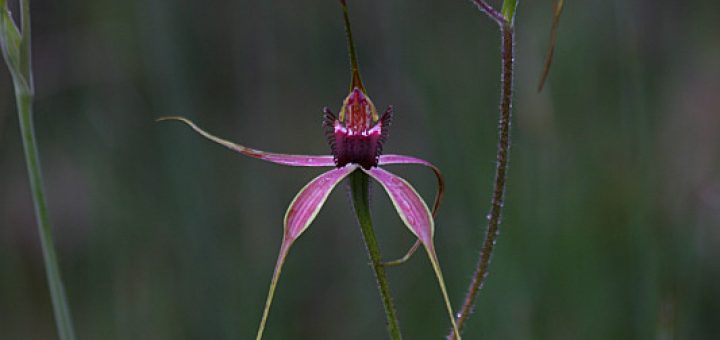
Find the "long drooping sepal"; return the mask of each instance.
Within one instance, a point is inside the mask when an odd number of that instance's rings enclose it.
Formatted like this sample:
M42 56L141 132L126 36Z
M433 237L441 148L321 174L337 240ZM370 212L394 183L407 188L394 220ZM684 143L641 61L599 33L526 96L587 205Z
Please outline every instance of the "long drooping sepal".
M424 201L412 186L405 180L387 171L377 167L369 169L361 169L380 183L388 194L401 219L411 232L416 235L425 248L427 252L439 284L440 288L453 329L456 335L456 339L460 339L452 309L442 273L433 243L434 223L432 214Z
M423 244L432 244L434 229L434 223L432 215L429 209L424 201L410 184L403 179L381 168L376 167L369 169L362 169L382 185L390 197L392 202L404 223L410 230L414 234L418 237Z
M454 317L453 308L450 301L445 284L445 282L437 255L433 245L429 245L425 244L425 248L437 279L446 307L447 312L449 317L451 321L452 329L455 334L455 340L462 340Z
M354 164L350 164L343 167L334 169L324 173L314 179L310 182L299 192L291 203L285 215L284 223L285 225L285 237L291 239L295 239L306 230L309 225L315 218L317 214L325 202L330 193L339 182L359 167Z
M433 217L436 218L444 195L444 189L445 187L443 175L437 167L431 163L422 159L410 156L398 155L391 154L389 155L380 155L378 165L409 164L418 164L428 167L432 170L436 177L438 185L432 210ZM406 253L403 257L395 260L385 262L385 266L396 266L407 262L414 254L422 243L418 240Z
M256 339L260 340L262 337L273 299L276 286L284 263L289 250L296 239L305 231L315 218L327 199L330 193L337 185L341 181L351 173L357 169L358 165L348 165L341 168L337 168L324 173L314 179L302 188L290 204L284 218L284 234L282 243L271 282L259 328Z
M433 217L436 217L444 195L445 184L443 175L437 167L431 163L425 160L410 156L389 154L387 155L380 155L378 165L409 164L417 164L425 166L432 170L436 177L438 185L432 211Z
M156 120L159 121L166 121L171 120L183 122L199 134L206 138L227 148L240 153L246 156L278 164L290 166L313 167L325 167L336 166L332 155L299 155L283 154L266 152L239 145L213 135L200 128L189 119L182 117L173 116L171 117L163 117Z
M272 277L261 320L256 337L256 340L261 340L263 336L266 323L269 313L270 308L274 297L274 293L286 258L290 248L293 242L283 238L283 239L275 267L274 272Z

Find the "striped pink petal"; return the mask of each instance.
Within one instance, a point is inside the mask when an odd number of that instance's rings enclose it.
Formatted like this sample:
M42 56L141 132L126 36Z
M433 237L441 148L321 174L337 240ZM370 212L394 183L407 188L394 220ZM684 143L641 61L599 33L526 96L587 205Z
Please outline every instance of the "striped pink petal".
M435 175L437 180L438 186L432 210L433 217L436 217L439 208L443 198L445 185L443 176L438 168L430 162L415 157L409 156L389 154L390 155L380 155L378 165L407 164L417 164L425 166L431 169Z
M376 167L368 169L361 169L381 184L390 197L392 202L405 225L409 228L411 232L417 236L424 245L432 247L432 239L434 231L434 224L432 215L425 202L408 182L401 178L383 169Z
M432 215L424 201L410 184L403 179L387 171L377 167L369 169L362 169L381 184L390 197L397 211L404 223L418 238L423 245L427 253L430 260L437 279L450 321L454 331L459 334L453 313L453 309L451 305L437 255L433 243L434 224ZM415 161L410 157L401 156L397 160L404 160L410 163L420 163ZM460 340L458 335L455 340Z
M200 128L191 121L183 117L165 117L158 119L158 121L173 120L182 122L204 137L227 148L240 153L246 156L278 164L290 166L317 167L335 166L334 158L330 155L295 155L274 153L266 152L239 145L213 135Z
M357 169L357 165L352 164L343 167L334 169L324 173L314 179L305 186L296 196L291 203L286 213L284 220L284 235L269 289L263 313L258 330L257 339L262 338L266 323L268 318L274 295L284 263L290 248L296 239L305 231L315 218L327 199L330 193L342 179Z
M285 215L285 237L292 240L296 239L309 225L314 219L326 200L333 188L343 179L359 167L354 164L350 164L343 167L334 169L324 173L314 179L310 182L299 192L291 203Z

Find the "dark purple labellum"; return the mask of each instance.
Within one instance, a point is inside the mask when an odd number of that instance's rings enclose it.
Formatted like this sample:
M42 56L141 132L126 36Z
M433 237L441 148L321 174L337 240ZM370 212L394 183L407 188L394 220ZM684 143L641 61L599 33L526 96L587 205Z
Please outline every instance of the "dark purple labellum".
M358 164L367 169L377 166L379 157L382 152L382 146L387 138L392 115L392 109L391 105L379 119L374 105L361 89L355 87L344 101L338 118L325 107L324 127L336 165L340 167L350 163Z

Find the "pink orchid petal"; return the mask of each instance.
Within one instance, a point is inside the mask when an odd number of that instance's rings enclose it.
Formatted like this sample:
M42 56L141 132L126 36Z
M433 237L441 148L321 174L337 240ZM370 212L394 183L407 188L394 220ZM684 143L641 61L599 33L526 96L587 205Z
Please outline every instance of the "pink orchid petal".
M397 155L391 154L389 155L381 155L378 161L378 165L409 164L419 164L428 167L432 170L436 177L438 185L433 205L432 212L433 217L436 218L443 198L445 185L443 176L438 168L430 162L411 156ZM388 264L395 265L403 263L411 257L422 242L419 239L410 249L403 258L385 263Z
M309 225L314 219L325 202L333 188L343 179L359 167L355 164L349 164L343 167L334 169L324 173L314 179L310 182L299 192L291 203L285 215L285 238L292 240L296 239L300 234L306 230Z
M308 227L315 218L327 199L330 193L337 184L347 176L359 167L353 164L331 170L320 175L307 184L296 196L291 203L286 213L284 220L284 235L283 239L270 285L256 339L262 338L267 320L281 272L290 248L294 242Z
M408 182L401 178L387 171L377 167L367 169L361 169L381 184L390 197L392 202L405 225L409 228L411 232L417 236L424 245L432 247L432 241L434 230L434 223L432 215L425 202Z
M158 119L158 121L173 120L182 122L204 137L210 140L242 154L250 157L278 164L292 166L314 167L335 166L334 158L330 155L296 155L273 153L261 151L236 144L213 135L200 128L190 120L183 117L165 117Z
M380 168L375 167L370 169L361 169L380 182L385 189L404 223L418 238L425 248L430 260L439 285L449 318L456 335L459 334L455 320L444 280L433 242L434 224L432 215L424 201L410 184L400 177ZM416 161L424 161L404 156L399 156L395 160L407 161L407 163L416 163L425 164ZM456 340L460 339L458 335Z
M438 187L435 198L432 211L433 217L436 217L443 198L445 185L443 176L438 168L430 162L415 157L409 156L389 154L390 155L380 155L378 165L407 164L416 164L423 165L430 168L434 173L438 183Z

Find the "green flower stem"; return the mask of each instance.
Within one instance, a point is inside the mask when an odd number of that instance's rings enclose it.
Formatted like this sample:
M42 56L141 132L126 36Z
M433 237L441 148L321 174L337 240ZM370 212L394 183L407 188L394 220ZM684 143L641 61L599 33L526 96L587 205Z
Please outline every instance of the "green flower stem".
M32 118L32 95L26 94L17 94L17 104L24 149L39 231L49 289L52 302L58 335L61 340L74 340L75 336L64 287L62 282L48 214L37 147L36 143Z
M402 338L389 284L385 271L379 247L372 224L369 206L369 176L360 170L357 170L349 177L351 194L352 200L363 235L364 240L370 257L386 314L388 331L391 339L398 340Z
M2 40L4 55L14 82L17 108L21 133L31 189L47 277L58 334L61 340L74 340L75 336L64 287L62 281L55 248L52 237L52 230L48 215L40 163L33 124L33 104L34 92L31 61L30 18L29 0L22 0L20 4L22 29L19 44L14 46L8 46L15 42L7 37ZM10 15L5 15L2 22L9 25L13 23L4 20L11 20ZM1 2L0 11L6 11L5 2Z

